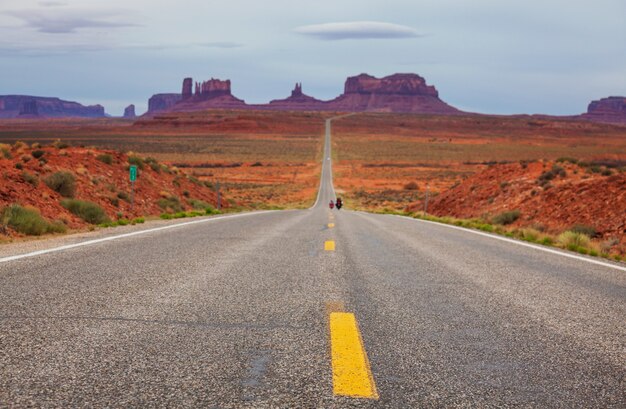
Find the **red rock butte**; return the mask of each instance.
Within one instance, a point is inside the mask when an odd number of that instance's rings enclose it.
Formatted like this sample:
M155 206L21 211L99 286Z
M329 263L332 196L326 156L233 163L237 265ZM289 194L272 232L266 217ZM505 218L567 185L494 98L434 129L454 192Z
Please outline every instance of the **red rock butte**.
M583 114L582 117L589 120L600 122L626 124L626 97L614 96L593 101L589 104L587 113Z

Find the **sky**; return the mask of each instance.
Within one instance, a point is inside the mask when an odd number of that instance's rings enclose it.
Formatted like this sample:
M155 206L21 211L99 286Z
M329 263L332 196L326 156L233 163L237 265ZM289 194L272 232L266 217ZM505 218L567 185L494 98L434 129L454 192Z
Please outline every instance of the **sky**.
M146 111L148 97L159 92L180 92L183 77L205 80L212 78L231 79L233 94L251 104L287 97L296 82L302 82L304 93L322 99L332 99L342 92L346 77L366 73L380 77L399 72L419 74L438 89L442 100L458 108L474 112L501 114L538 113L565 115L585 112L589 101L613 95L626 95L626 0L573 1L569 0L388 0L384 1L344 0L176 0L0 0L0 95L15 94L54 96L87 104L102 104L110 115L121 115L125 106L135 103L138 114Z

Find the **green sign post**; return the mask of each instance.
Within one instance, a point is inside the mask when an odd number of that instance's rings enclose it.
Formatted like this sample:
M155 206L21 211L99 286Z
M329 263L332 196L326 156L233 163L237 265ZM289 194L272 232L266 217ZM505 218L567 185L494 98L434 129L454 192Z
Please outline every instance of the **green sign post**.
M130 199L131 207L131 211L132 211L134 203L134 184L137 178L137 166L132 164L129 168L129 176L131 184L131 201Z

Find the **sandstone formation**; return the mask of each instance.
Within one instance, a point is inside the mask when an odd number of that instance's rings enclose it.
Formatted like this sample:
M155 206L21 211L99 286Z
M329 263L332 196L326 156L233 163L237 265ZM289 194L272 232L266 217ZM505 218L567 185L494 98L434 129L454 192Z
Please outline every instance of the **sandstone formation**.
M599 122L622 124L626 124L626 97L612 96L610 97L593 101L589 104L587 113L582 115L582 118Z
M156 94L151 97L148 102L148 113L155 113L168 110L181 100L181 94L171 93L164 93L160 94Z
M231 80L221 80L213 78L207 81L197 82L195 84L193 95L191 95L191 90L192 78L185 78L183 82L183 89L178 101L168 110L175 111L190 111L215 108L231 109L236 108L240 109L248 107L245 102L233 96L231 92ZM150 108L149 113L154 112Z
M423 78L416 74L396 74L379 79L366 74L362 74L355 77L350 77L346 80L344 94L327 103L336 111L349 111L353 112L368 111L425 113L442 114L453 114L461 112L439 99L438 93L434 86L428 86Z
M346 80L343 94L333 100L327 101L318 100L303 93L301 83L297 83L290 96L284 99L273 100L268 104L249 105L232 95L230 80L213 79L202 82L196 82L193 94L191 89L192 78L184 78L181 94L157 94L150 99L148 114L163 111L189 111L220 108L226 109L295 110L357 112L369 111L426 113L437 114L456 114L461 112L441 100L434 86L427 85L425 79L416 74L396 74L380 79L366 74L362 74Z
M85 106L75 102L62 100L58 98L17 95L7 95L5 96L0 96L0 118L31 117L40 117L44 118L49 117L105 117L104 107L100 105Z
M186 100L191 98L192 96L193 79L191 78L185 78L183 82L182 91L182 100Z
M314 98L303 93L301 83L296 83L294 90L292 90L290 97L283 99L270 101L269 106L270 109L288 110L309 110L313 111L326 109L325 102Z
M136 118L135 106L133 103L125 108L123 117L125 118L129 118L131 119Z

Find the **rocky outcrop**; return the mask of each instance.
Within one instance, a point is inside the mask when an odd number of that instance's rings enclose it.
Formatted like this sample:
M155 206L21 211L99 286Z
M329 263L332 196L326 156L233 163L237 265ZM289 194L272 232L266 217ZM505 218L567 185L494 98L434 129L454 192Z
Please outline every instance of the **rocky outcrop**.
M362 74L358 76L348 78L345 83L344 94L327 103L336 111L350 111L354 112L367 111L427 113L440 114L453 114L461 112L441 100L435 87L426 84L425 79L416 74L396 74L379 79L366 74Z
M191 98L193 96L192 91L193 83L193 79L191 78L186 78L183 80L182 91L182 100L186 100Z
M136 118L135 106L133 103L125 108L123 117L131 119Z
M205 100L221 96L227 95L231 95L231 81L229 80L222 81L222 80L212 78L212 79L207 81L201 82L196 82L195 87L195 93L194 98L197 100Z
M166 110L181 112L208 109L245 109L248 105L244 101L233 96L231 92L231 81L212 78L208 81L196 82L193 95L190 95L191 90L192 78L185 78L183 82L183 93L179 99Z
M626 124L626 97L614 96L593 101L589 104L587 112L581 116L585 119L600 122L622 124Z
M325 102L314 98L303 93L301 83L296 83L290 97L283 99L270 101L269 108L273 109L290 110L309 110L313 111L318 110L326 110L327 108Z
M427 96L438 97L438 93L434 86L428 86L423 78L416 74L396 74L380 79L374 77L367 74L361 74L354 77L349 77L346 81L344 94L357 94L368 95L375 94L398 95L423 95Z
M181 100L181 94L171 93L165 93L161 94L156 94L151 97L148 102L148 114L160 112L168 110Z
M43 97L20 95L9 95L5 96L0 96L0 118L31 117L88 117L92 118L99 117L105 117L104 107L100 105L85 106L73 101L67 101L51 97Z

